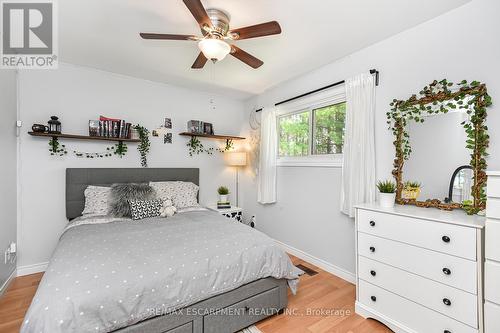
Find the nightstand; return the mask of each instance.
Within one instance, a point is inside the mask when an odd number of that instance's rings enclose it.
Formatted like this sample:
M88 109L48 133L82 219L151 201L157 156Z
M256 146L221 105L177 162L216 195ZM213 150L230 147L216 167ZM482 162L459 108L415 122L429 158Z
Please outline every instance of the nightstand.
M207 207L209 209L213 211L215 211L224 216L235 220L239 222L243 222L242 217L242 209L239 207L234 206L228 209L218 209L216 205L212 205Z

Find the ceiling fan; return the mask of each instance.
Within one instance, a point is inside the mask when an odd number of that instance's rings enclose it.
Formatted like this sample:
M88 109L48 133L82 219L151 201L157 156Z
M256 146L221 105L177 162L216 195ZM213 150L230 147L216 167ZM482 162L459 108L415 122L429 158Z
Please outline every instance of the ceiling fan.
M261 66L264 62L259 59L242 50L236 46L226 42L278 34L281 34L281 28L278 22L274 21L231 30L229 25L230 19L228 14L218 9L209 9L205 10L200 0L182 0L188 8L200 26L203 37L191 35L166 34L150 33L139 33L143 39L167 40L177 40L198 41L198 46L201 51L193 64L190 68L199 69L203 68L209 58L214 62L224 59L228 53L255 69Z

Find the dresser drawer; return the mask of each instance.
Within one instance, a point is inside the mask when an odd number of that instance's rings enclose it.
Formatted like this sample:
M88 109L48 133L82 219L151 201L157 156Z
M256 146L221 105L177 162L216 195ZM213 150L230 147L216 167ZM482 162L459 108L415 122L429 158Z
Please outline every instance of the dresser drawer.
M488 176L487 187L487 196L490 197L495 197L500 198L500 177Z
M485 257L488 259L495 260L500 262L500 220L492 220L490 219L486 221L485 244Z
M370 234L410 244L476 261L476 232L475 228L469 228L460 226L401 216L358 209L358 230Z
M496 333L500 332L500 306L497 305L489 302L485 302L484 310L485 322L485 333Z
M473 327L478 327L478 320L477 307L478 305L477 296L455 288L441 284L436 282L373 260L360 256L358 264L358 272L359 278L364 280L431 309L460 321ZM444 302L450 302L448 306Z
M359 290L358 301L365 306L397 322L406 327L411 328L412 332L425 333L444 333L446 330L453 333L478 333L478 330L432 310L371 284L359 279Z
M485 264L485 299L491 302L495 303L500 304L500 263L494 262L488 260Z
M489 218L493 218L500 219L500 198L489 198L487 199L486 210L486 216Z
M378 261L433 280L466 291L470 293L477 294L477 263L469 260L456 257L390 240L362 233L358 233L358 254ZM369 249L374 248L374 253Z

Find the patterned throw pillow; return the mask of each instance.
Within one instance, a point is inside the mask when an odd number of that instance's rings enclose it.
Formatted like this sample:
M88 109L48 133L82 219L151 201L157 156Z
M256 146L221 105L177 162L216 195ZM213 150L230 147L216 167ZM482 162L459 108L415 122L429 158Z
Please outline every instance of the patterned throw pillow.
M150 182L150 186L156 191L157 197L163 200L171 199L175 207L179 209L190 207L199 206L197 198L199 187L195 184L191 182L173 181L169 181L165 182Z
M84 191L85 199L85 205L83 210L82 215L107 215L108 211L108 205L111 189L110 187L106 187L89 185Z
M131 215L133 220L138 220L151 217L155 217L160 216L160 212L164 202L160 199L156 199L154 200L129 200Z
M130 207L129 200L149 200L156 199L156 193L154 189L146 183L147 184L135 183L130 183L126 184L112 184L111 189L109 203L109 213L116 217L131 217Z

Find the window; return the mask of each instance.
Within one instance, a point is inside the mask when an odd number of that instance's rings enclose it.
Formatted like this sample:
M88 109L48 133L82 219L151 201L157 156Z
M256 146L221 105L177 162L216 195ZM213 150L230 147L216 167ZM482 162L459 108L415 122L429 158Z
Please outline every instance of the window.
M309 140L310 112L302 112L294 114L283 116L279 120L280 137L279 146L279 156L305 156L309 155Z
M313 155L334 154L342 154L343 149L344 137L345 122L346 102L331 105L313 110L312 112L313 118L313 139L314 137Z
M321 161L339 159L343 151L345 122L346 105L345 101L329 104L279 116L278 120L279 132L279 160L284 164L292 160L295 162L303 163L306 159L310 161L315 158L321 159Z

